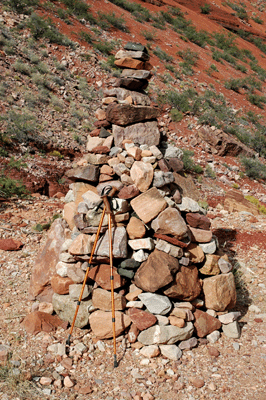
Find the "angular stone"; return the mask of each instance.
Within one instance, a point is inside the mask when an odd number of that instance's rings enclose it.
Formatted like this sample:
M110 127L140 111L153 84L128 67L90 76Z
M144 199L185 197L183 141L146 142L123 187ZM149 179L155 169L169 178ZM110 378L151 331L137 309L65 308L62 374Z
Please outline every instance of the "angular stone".
M184 177L178 173L174 172L175 179L175 183L181 191L183 196L191 198L197 201L201 198L200 192L196 185L195 184L191 175Z
M88 211L85 217L85 219L87 227L84 228L82 229L83 233L85 228L87 233L88 231L88 229L86 228L91 228L93 227L98 228L99 225L101 220L102 215L102 211L99 207L99 210L96 206L95 208ZM102 223L102 228L108 225L108 216L109 215L105 214Z
M99 167L94 165L88 164L87 166L83 167L78 167L67 171L65 174L68 178L76 180L79 179L85 181L93 182L97 182L98 181L99 173Z
M118 197L122 199L131 199L139 195L140 191L139 190L136 186L132 184L133 185L126 186L122 188L119 192Z
M145 79L149 79L151 76L151 72L146 70L140 70L128 69L124 69L121 74L121 77L126 78L132 78L144 80Z
M148 253L143 251L144 250L141 250L134 252L132 257L133 257L134 260L140 262L140 263L148 259L149 254Z
M197 338L193 337L190 338L190 339L183 341L179 344L179 348L182 350L190 350L195 347L197 346L198 342Z
M202 268L199 269L200 272L205 275L216 275L220 274L220 269L218 265L218 262L220 258L220 256L212 254L207 254L206 257L206 259Z
M112 233L113 253L113 257L116 258L126 258L127 256L127 236L126 229L123 227L115 227L117 228L112 228ZM109 257L109 232L106 232L98 241L95 253L95 255L105 257Z
M81 293L82 285L83 284L71 284L69 287L69 295L72 300L78 300ZM86 285L85 284L82 296L82 300L87 299L90 294L92 290L92 289L90 286Z
M53 223L49 231L47 239L44 245L38 254L33 268L31 277L30 282L30 286L29 291L30 295L35 297L38 295L49 285L51 277L56 274L56 265L59 260L59 256L62 246L66 239L66 223L61 219L56 219Z
M62 277L59 275L54 275L51 279L51 286L54 292L61 295L70 293L69 292L69 286L74 283L72 279L68 277Z
M149 60L149 56L148 53L140 50L139 51L129 50L119 50L115 55L115 59L119 59L129 57L136 59L139 59L145 61Z
M143 45L140 43L132 42L128 42L124 45L124 49L126 50L135 51L141 51L147 53L148 53L147 48Z
M172 172L155 171L154 173L153 186L159 188L163 187L163 186L171 183L175 180Z
M129 168L126 167L125 164L121 163L118 164L113 166L114 171L117 175L121 177L124 173L125 174L129 175L130 171Z
M102 121L106 120L106 115L105 111L99 108L98 108L95 113L95 117L100 121Z
M92 249L93 243L90 235L83 234L81 233L75 238L69 248L69 253L73 255L83 255L90 254Z
M129 237L131 239L137 239L142 238L144 237L146 233L146 229L145 226L141 220L135 217L131 217L126 229Z
M117 270L118 274L119 274L124 277L130 279L130 280L133 279L135 274L134 271L125 269L126 268L118 268Z
M253 204L246 199L244 197L242 193L236 190L231 190L226 193L226 194L224 202L224 206L225 210L227 210L231 213L235 211L241 212L242 211L250 212L254 215L258 215L259 213L257 206Z
M64 207L63 216L68 225L72 231L75 226L75 224L74 217L76 213L76 208L77 208L74 202L70 202L64 205Z
M160 345L159 347L162 355L167 358L173 360L177 361L178 360L182 357L182 351L179 346L173 345Z
M131 319L132 321L137 327L140 331L144 330L152 326L157 322L157 318L152 314L146 311L141 310L136 308L130 308L128 311L128 315Z
M72 279L73 282L76 283L81 283L83 282L85 277L85 272L79 267L75 267L77 266L70 265L67 269L67 276ZM81 263L78 264L81 265Z
M174 316L178 318L180 318L184 320L186 320L187 314L186 309L175 307L171 310L170 316Z
M145 291L155 293L158 289L162 288L172 282L174 278L174 274L179 270L179 264L177 259L165 253L155 249L153 253L151 253L147 260L141 264L135 275L134 280L135 284L140 288Z
M181 340L186 340L190 338L193 334L194 328L193 323L189 322L182 328L170 325L164 326L155 325L141 332L138 337L138 341L145 345L160 344L173 344Z
M228 337L236 339L240 338L241 333L240 328L240 327L237 321L235 321L233 322L222 326L222 329L225 335Z
M138 147L132 147L127 150L128 155L131 156L137 161L141 160L142 152L140 148Z
M121 268L130 269L128 270L133 270L137 269L140 265L141 264L133 259L127 259L123 261L122 262L120 265Z
M121 104L111 103L107 108L106 112L107 120L113 124L121 126L125 126L130 124L134 124L142 121L156 119L159 114L159 109L151 107L145 106L139 106L141 105L136 106L127 104Z
M151 226L154 231L159 234L163 234L167 235L168 234L173 235L176 239L181 239L187 236L187 227L180 213L177 209L169 207L165 210L161 212L157 218L153 220Z
M154 242L152 238L148 237L149 238L138 239L130 240L128 241L128 245L134 250L146 249L147 250L153 250L155 245L154 246Z
M138 105L137 104L145 106L149 106L151 103L149 96L143 93L141 93L134 91L128 90L124 88L121 88L113 87L110 89L106 89L104 92L105 95L109 95L116 96L117 100L119 101L123 101L127 99L130 96L134 104ZM123 71L127 71L129 70L125 70Z
M211 226L211 222L207 216L197 213L187 213L186 216L186 220L187 222L191 227L205 230L209 230Z
M113 132L115 146L121 147L122 143L124 139L128 139L132 140L136 144L147 144L148 146L153 145L158 145L160 141L160 130L159 132L157 121L149 121L145 122L141 122L131 125L124 127L113 124L112 129L112 134Z
M97 193L97 191L95 187L87 183L81 182L75 182L70 185L74 193L74 200L76 207L77 207L79 203L83 201L82 195L88 191L90 190L94 192L95 193Z
M212 239L212 232L209 230L198 229L191 227L189 227L189 229L191 233L191 241L194 242L203 243L207 243L211 241Z
M141 301L129 301L126 305L127 308L131 308L142 309L144 305L143 304Z
M41 302L40 304L39 302L39 307L38 311L44 312L49 314L52 315L54 310L53 309L52 303L45 302Z
M94 307L105 311L108 311L112 310L112 306L111 293L112 292L99 288L93 290L92 297L92 302ZM114 304L115 310L124 310L126 307L126 300L124 296L120 294L115 292L114 295Z
M222 324L221 323L218 319L213 317L207 313L202 311L198 309L194 312L195 321L194 324L198 337L204 337L209 334L216 330L219 330Z
M192 265L188 266L181 266L179 271L176 275L173 282L168 288L164 290L164 294L170 298L183 300L190 301L198 297L201 292L201 285L200 281L198 277L198 270L196 266Z
M82 197L84 201L87 205L89 209L91 209L98 206L101 202L102 200L100 196L96 193L90 190L89 190L83 194Z
M199 205L196 201L192 199L187 197L183 197L182 200L183 201L179 204L178 205L179 210L182 211L196 213L200 211L201 209Z
M19 250L22 246L23 248L23 244L21 241L12 239L0 239L0 250L9 251L14 251Z
M108 182L103 182L97 185L97 191L99 195L102 195L103 190L104 192L105 187L110 187L110 186L114 188L114 187L119 191L123 188L123 184L119 181L117 180L113 180Z
M218 261L218 265L220 269L221 273L226 274L232 271L233 267L231 263L223 258L222 256Z
M226 325L233 322L238 319L241 315L241 312L231 312L226 314L220 315L219 314L218 318L221 323Z
M90 315L89 322L93 333L97 338L102 339L107 339L113 337L113 333L112 312L106 312L101 310L97 310ZM131 319L126 315L119 311L115 311L115 334L117 338L131 323Z
M146 307L148 311L152 313L152 314L165 315L171 310L172 306L172 304L169 299L165 296L160 295L152 293L141 293L138 297L143 303Z
M167 147L163 149L164 153L164 157L167 159L173 158L177 158L181 160L183 156L183 151L179 148L175 146L168 143L169 142L165 142L162 145Z
M205 254L211 254L215 253L215 252L217 248L216 241L217 240L213 239L208 243L199 243L200 248L202 249Z
M64 329L66 329L66 325L58 316L54 316L40 311L35 311L35 312L28 314L21 324L21 325L27 332L27 333L35 335L39 333L40 332L44 332L49 333L53 331L57 331L55 330L60 327L64 327Z
M95 147L102 146L104 142L104 139L96 136L97 137L94 137L88 136L87 145L86 144L86 149L88 152L92 152L92 151Z
M72 300L69 295L61 295L54 293L52 302L54 309L56 313L63 321L67 321L72 324L77 305L76 301ZM89 318L88 308L92 305L92 300L82 300L79 309L75 323L76 327L82 328L88 324Z
M151 345L149 346L145 346L140 349L140 354L148 358L153 358L158 356L159 354L160 356L160 350L158 346L156 345Z
M156 249L159 250L163 251L171 256L178 258L182 257L183 253L183 252L182 248L175 246L171 244L166 241L159 239L156 244Z
M137 340L137 339L139 332L138 328L133 324L132 323L128 332L127 338L130 344L131 343L135 343Z
M157 188L152 188L133 199L130 203L133 209L139 217L144 223L148 223L158 215L162 211L167 207L167 203L164 198L159 192ZM152 203L152 208L151 206Z
M234 307L236 303L236 289L235 285L234 276L230 271L230 273L217 275L213 277L207 278L203 280L203 291L205 298L205 302L206 308L212 309L216 311L225 311L226 309L230 309Z
M134 183L141 192L143 192L147 191L152 182L153 178L154 171L152 165L141 161L135 161L130 171L130 175Z
M194 243L190 243L186 250L189 254L190 261L193 263L201 263L203 260L204 262L205 256L203 250L202 251L201 247Z
M208 342L213 344L217 342L219 339L221 335L220 331L216 330L218 331L214 331L208 335L207 334L207 338Z
M170 315L168 318L171 325L176 326L180 328L183 328L185 325L185 320L175 316Z
M115 65L121 68L135 69L138 70L151 70L152 68L151 64L146 61L146 62L128 57L127 57L114 61Z
M91 268L87 277L93 280L102 288L106 290L111 290L110 273L110 265L105 264L101 264L101 265ZM118 274L117 269L116 267L113 267L113 274L114 280L113 278L114 289L118 289L122 287L125 283L125 280Z
M74 265L73 266L76 264L70 264L60 261L59 261L56 266L56 272L59 276L63 277L67 277L67 270L70 265Z
M148 81L146 80L138 79L130 77L126 78L120 77L122 78L117 79L114 86L116 86L128 89L128 90L139 91L145 90L148 86ZM131 102L130 100L132 99L128 98L124 101L127 102L129 103L127 104L132 104L133 100Z
M183 171L184 165L182 161L178 158L174 157L168 159L168 164L173 171L175 172L179 172Z

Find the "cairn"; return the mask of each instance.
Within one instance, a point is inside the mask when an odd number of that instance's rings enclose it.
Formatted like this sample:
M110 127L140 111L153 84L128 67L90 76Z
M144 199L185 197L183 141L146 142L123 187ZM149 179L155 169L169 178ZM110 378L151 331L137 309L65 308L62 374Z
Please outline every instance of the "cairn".
M213 343L219 338L221 329L228 336L237 338L241 335L237 319L241 313L227 311L236 305L236 291L232 267L227 256L218 249L218 243L211 231L211 223L205 212L194 199L183 196L175 178L182 169L182 151L174 145L161 141L157 120L159 110L152 106L145 90L151 77L149 58L146 48L140 44L129 43L116 54L116 65L122 68L121 76L112 87L105 90L101 108L96 111L96 129L89 135L86 147L87 153L67 175L73 182L65 198L64 219L55 222L48 241L53 242L53 257L40 279L41 253L37 260L31 282L31 294L40 299L46 290L46 298L52 298L53 309L63 321L72 322L85 273L102 212L100 195L106 186L116 187L118 193L112 200L114 218L113 239L116 335L124 334L131 346L141 348L142 354L151 357L161 354L171 359L180 359L183 349L195 347L200 339L206 337ZM76 322L77 327L82 328L89 325L94 335L100 339L112 338L112 328L108 228L107 216L105 216L94 259L95 266L91 267Z

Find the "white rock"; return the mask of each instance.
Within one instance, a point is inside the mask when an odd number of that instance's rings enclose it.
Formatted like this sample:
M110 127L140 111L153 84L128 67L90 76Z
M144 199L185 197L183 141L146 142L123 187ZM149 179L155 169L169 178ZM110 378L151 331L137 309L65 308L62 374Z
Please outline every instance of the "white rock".
M74 192L73 190L69 190L65 196L64 201L65 199L65 203L73 202L75 200L74 197Z
M154 244L154 240L151 238L150 237L146 238L129 240L128 241L128 245L134 250L139 250L144 249L149 250L153 250L155 246Z
M219 331L217 330L215 331L214 331L208 335L206 337L210 344L211 342L212 344L217 342L219 339L221 335Z
M74 346L74 350L79 353L80 353L84 354L82 353L86 352L87 348L81 341L80 343L78 343Z
M169 359L174 360L178 360L180 359L182 355L182 351L181 350L178 346L174 345L162 345L158 346L160 347L161 354Z
M139 309L143 308L143 302L141 301L129 301L126 305L127 308L139 308Z
M162 153L158 148L157 146L153 145L149 147L149 149L152 153L157 159L157 160L161 160L159 159L163 158L163 154Z
M149 253L147 253L142 250L137 250L139 251L134 252L132 257L133 257L135 261L142 262L148 259L149 255Z
M93 209L93 208L98 206L101 202L102 200L100 196L94 192L90 190L89 190L83 194L82 197L84 201L87 205L89 209Z
M214 254L216 250L217 246L216 245L216 241L217 240L213 239L208 243L199 243L199 247L201 247L201 248L205 254Z
M200 207L198 203L194 200L188 197L183 197L181 203L176 205L177 207L180 211L193 212L198 212L200 211Z
M59 261L56 265L56 270L57 274L61 276L62 277L67 277L67 270L70 264L65 263L61 261Z
M235 321L233 322L222 326L223 331L227 337L234 338L234 339L238 339L240 337L240 333L241 334L239 325L237 321Z
M169 325L170 322L169 321L168 317L162 315L156 314L158 315L155 315L157 319L158 325L164 326Z
M238 319L241 316L241 312L231 312L226 314L220 315L219 314L218 318L222 324L228 324L233 322Z
M160 353L159 347L156 345L148 345L150 346L145 346L140 349L140 354L141 354L146 357L150 358L157 357Z

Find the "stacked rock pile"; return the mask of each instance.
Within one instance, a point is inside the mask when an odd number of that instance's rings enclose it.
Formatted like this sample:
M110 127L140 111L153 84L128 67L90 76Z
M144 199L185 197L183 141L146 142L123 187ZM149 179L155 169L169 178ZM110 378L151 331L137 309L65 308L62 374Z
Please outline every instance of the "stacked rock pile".
M162 354L173 359L179 359L183 349L196 346L200 338L207 337L212 343L219 339L221 328L226 335L236 338L240 335L237 319L240 313L226 311L236 306L236 291L232 268L227 256L218 249L216 238L212 236L210 220L196 201L182 195L176 181L176 173L182 169L182 151L169 143L161 142L157 121L158 110L150 106L150 100L143 90L147 86L150 76L147 50L139 44L130 43L116 54L116 64L123 68L121 76L112 88L106 90L102 108L96 111L98 129L88 136L87 153L67 175L73 182L65 199L64 218L70 228L65 230L64 242L59 245L59 259L50 281L53 292L53 308L60 318L71 323L75 310L102 212L100 195L106 186L116 187L117 193L111 201L114 215L114 225L112 229L116 322L116 335L125 334L132 347L140 347L142 353L150 357ZM108 228L107 216L105 216L93 263L85 289L75 325L81 328L89 324L94 334L100 339L112 338L112 328Z

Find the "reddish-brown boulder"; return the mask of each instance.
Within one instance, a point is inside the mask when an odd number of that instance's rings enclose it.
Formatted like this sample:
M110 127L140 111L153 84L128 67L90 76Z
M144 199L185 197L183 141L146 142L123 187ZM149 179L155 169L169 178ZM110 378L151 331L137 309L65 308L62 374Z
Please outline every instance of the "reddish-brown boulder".
M120 104L112 103L108 105L106 112L106 116L107 120L116 125L123 126L147 120L156 119L159 114L159 110L155 108L147 106L138 106L127 104Z
M21 241L13 239L0 239L0 250L10 251L14 251L19 250L22 246L23 248L23 244Z
M69 292L69 286L75 283L73 281L71 278L67 277L60 277L62 276L55 274L51 279L51 285L54 292L61 295L70 293Z
M126 58L122 58L115 61L115 65L119 67L124 68L140 70L148 70L148 71L152 69L152 65L148 62L144 62L140 60L135 59L128 57L124 57Z
M225 311L226 309L230 309L234 307L236 303L236 290L234 276L230 271L230 273L217 275L203 280L203 291L205 298L205 304L207 308L212 309L216 311Z
M131 217L126 229L129 237L131 239L135 239L142 238L145 236L146 230L144 223L139 219L135 217Z
M146 311L141 310L136 308L129 308L128 313L128 314L132 321L137 327L140 331L147 329L152 326L157 322L157 318L152 314Z
M62 321L58 316L54 316L43 312L37 311L36 311L26 316L21 325L27 332L27 333L36 335L38 333L42 331L49 333L50 332L54 331L59 327L63 327L65 330L67 327L67 322Z
M191 227L205 230L209 230L211 226L211 222L208 217L198 213L187 213L186 216L186 220L189 226L191 226Z
M190 301L198 297L201 291L201 285L200 281L198 277L198 270L195 265L191 265L186 267L181 265L180 271L177 273L173 282L165 291L164 289L164 294L169 297L175 299Z
M113 336L112 312L108 312L100 310L97 310L90 315L89 320L90 326L94 335L98 337L99 339L103 339L112 338ZM115 313L115 335L118 336L131 324L131 320L128 316L121 312L117 311Z
M102 264L93 268L89 271L88 277L93 280L100 286L104 289L107 290L111 290L110 273L110 265L106 264ZM117 289L121 287L125 284L125 280L117 273L117 268L113 266L113 272L114 280L113 278L114 285L114 289Z
M119 198L122 199L131 199L139 195L140 192L138 188L134 185L130 185L128 186L124 186L120 191L118 195Z
M209 314L198 309L194 312L195 321L194 324L198 337L204 337L209 334L216 330L219 330L222 324L221 323L218 319L210 315Z

